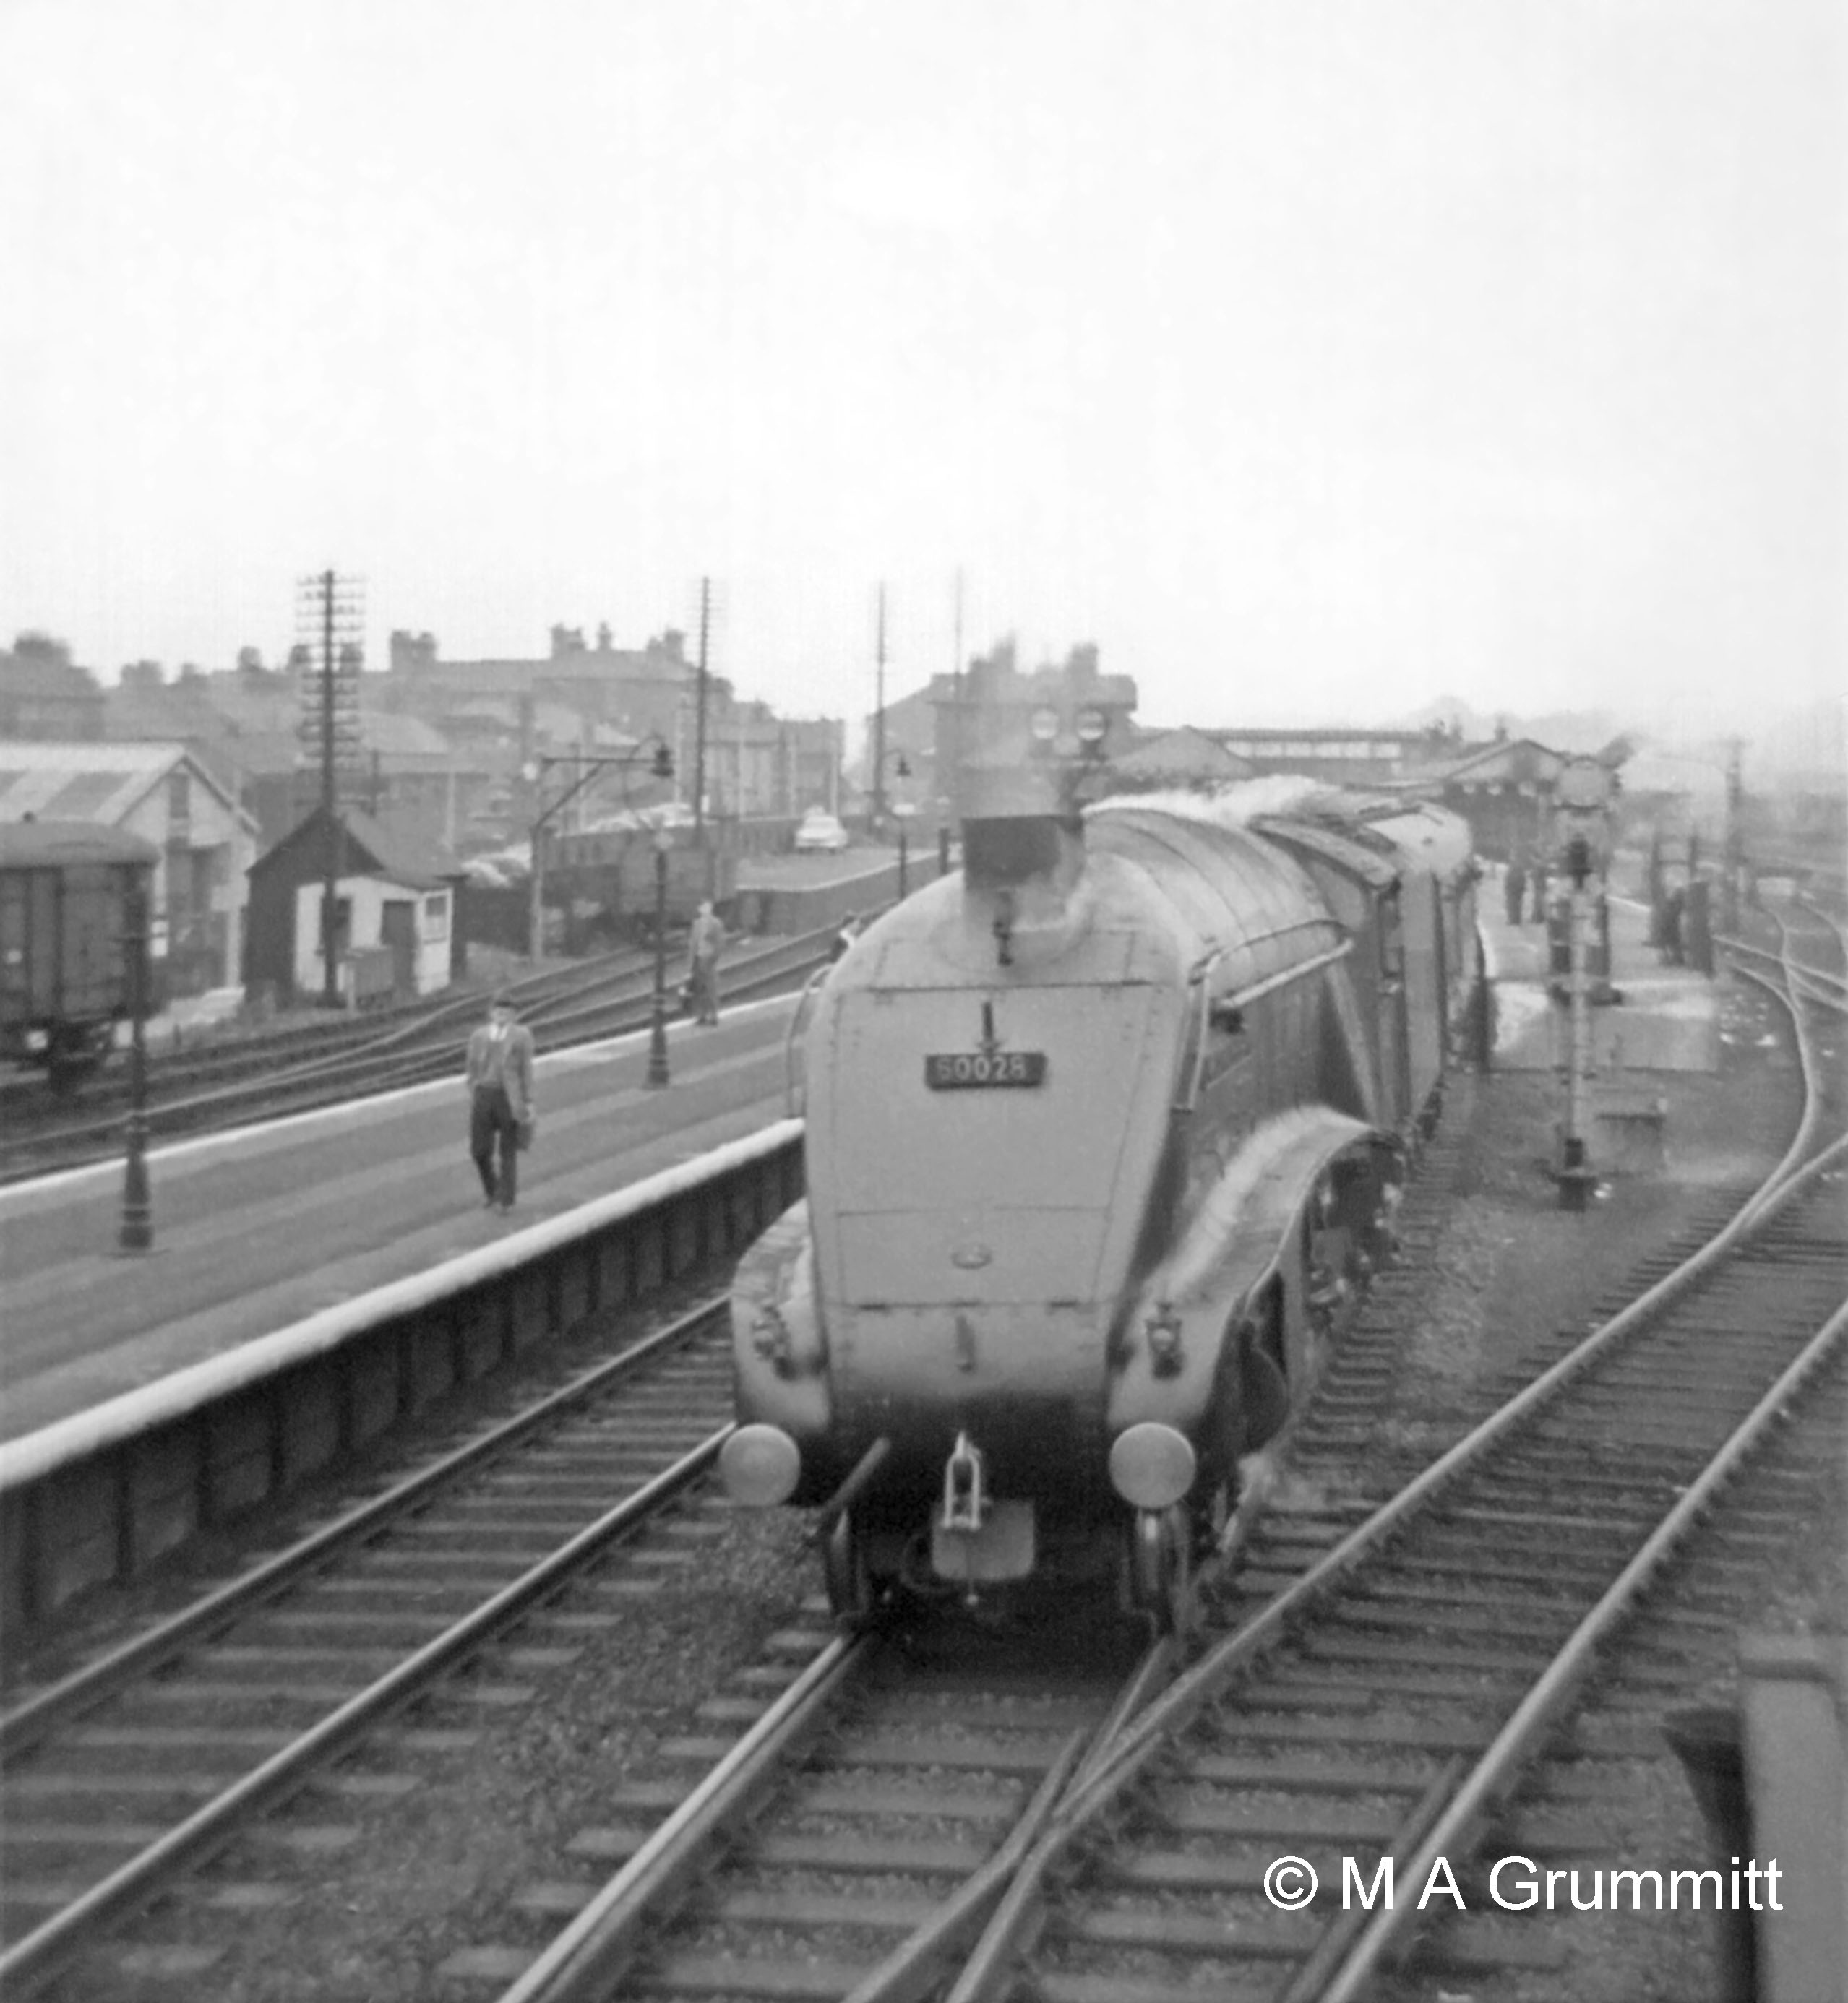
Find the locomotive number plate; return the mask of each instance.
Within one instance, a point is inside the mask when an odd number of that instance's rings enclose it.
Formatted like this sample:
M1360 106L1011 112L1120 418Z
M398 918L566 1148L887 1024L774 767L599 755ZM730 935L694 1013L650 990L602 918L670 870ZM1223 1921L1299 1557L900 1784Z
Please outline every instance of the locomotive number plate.
M1042 1084L1046 1074L1048 1057L1041 1051L996 1051L926 1054L924 1061L925 1082L929 1089L985 1088L1036 1087Z

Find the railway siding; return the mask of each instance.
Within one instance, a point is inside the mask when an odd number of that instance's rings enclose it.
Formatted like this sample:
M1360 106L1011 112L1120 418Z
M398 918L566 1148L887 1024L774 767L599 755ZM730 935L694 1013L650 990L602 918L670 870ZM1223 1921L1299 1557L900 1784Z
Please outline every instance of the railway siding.
M753 1136L408 1279L392 1284L24 1438L0 1444L0 1619L18 1635L93 1585L128 1581L202 1532L221 1526L413 1420L436 1401L490 1375L532 1347L737 1254L802 1192L801 1124L782 1120Z

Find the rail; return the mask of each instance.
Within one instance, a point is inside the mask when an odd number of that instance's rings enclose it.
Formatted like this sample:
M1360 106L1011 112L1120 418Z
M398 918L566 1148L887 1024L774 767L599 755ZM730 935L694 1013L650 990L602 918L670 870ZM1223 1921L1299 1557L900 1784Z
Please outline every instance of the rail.
M1587 1337L1344 1536L1289 1587L1170 1684L1080 1776L1059 1805L998 1907L972 1962L993 1979L957 1991L958 2003L999 1992L999 1977L1030 1927L1048 1878L1076 1840L1120 1803L1125 1790L1257 1660L1281 1643L1293 1623L1350 1578L1458 1477L1549 1406L1563 1390L1672 1305L1794 1200L1848 1159L1848 1136L1812 1154L1822 1078L1793 991L1790 1005L1808 1085L1804 1115L1789 1148L1761 1186L1708 1244ZM1409 1879L1448 1844L1455 1848L1566 1697L1592 1651L1787 1402L1848 1334L1848 1309L1842 1309L1815 1334L1577 1629L1555 1666L1539 1680L1479 1763L1452 1774L1439 1795L1421 1803L1401 1837L1411 1861L1396 1858ZM1360 1997L1402 1928L1418 1917L1409 1907L1378 1915L1357 1935L1316 1951L1314 1991L1292 1984L1286 1993L1342 1999Z
M545 1341L676 1279L737 1254L802 1193L801 1123L788 1120L411 1278L386 1286L20 1438L0 1444L0 1607L15 1624L41 1620L84 1587L131 1578L198 1533L295 1486Z
M287 1111L357 1099L440 1077L460 1064L464 1043L450 1018L476 1014L482 1004L478 995L352 1050L302 1059L278 1072L152 1103L147 1110L150 1132L166 1134L232 1127ZM550 991L530 1012L541 1054L649 1026L653 1003L653 968L631 964L572 981L548 974ZM112 1152L119 1141L119 1118L9 1134L0 1152L0 1178L16 1180L42 1169L48 1155L60 1166ZM824 958L834 936L831 931L779 942L744 953L728 964L726 991L733 998L776 993Z

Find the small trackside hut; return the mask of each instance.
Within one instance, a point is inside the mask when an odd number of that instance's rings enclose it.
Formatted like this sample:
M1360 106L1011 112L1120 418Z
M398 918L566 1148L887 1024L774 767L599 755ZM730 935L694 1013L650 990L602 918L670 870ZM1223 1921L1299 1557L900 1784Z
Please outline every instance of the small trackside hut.
M348 1006L412 998L440 990L451 981L462 876L459 865L436 844L390 830L362 811L347 808L338 815L335 935L339 992ZM280 1001L318 996L323 990L321 913L330 838L327 810L319 807L251 866L247 984L266 986Z

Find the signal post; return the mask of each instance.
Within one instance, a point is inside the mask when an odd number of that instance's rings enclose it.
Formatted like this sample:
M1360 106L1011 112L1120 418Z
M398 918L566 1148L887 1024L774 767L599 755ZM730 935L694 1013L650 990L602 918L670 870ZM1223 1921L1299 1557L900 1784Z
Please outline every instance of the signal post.
M1593 758L1573 759L1562 772L1556 795L1559 864L1569 885L1566 946L1565 987L1566 1024L1564 1063L1565 1098L1555 1176L1562 1209L1582 1212L1599 1178L1589 1151L1594 1058L1591 1009L1594 1000L1611 1000L1605 860L1614 781L1610 769ZM1594 931L1602 947L1600 967L1593 967Z

